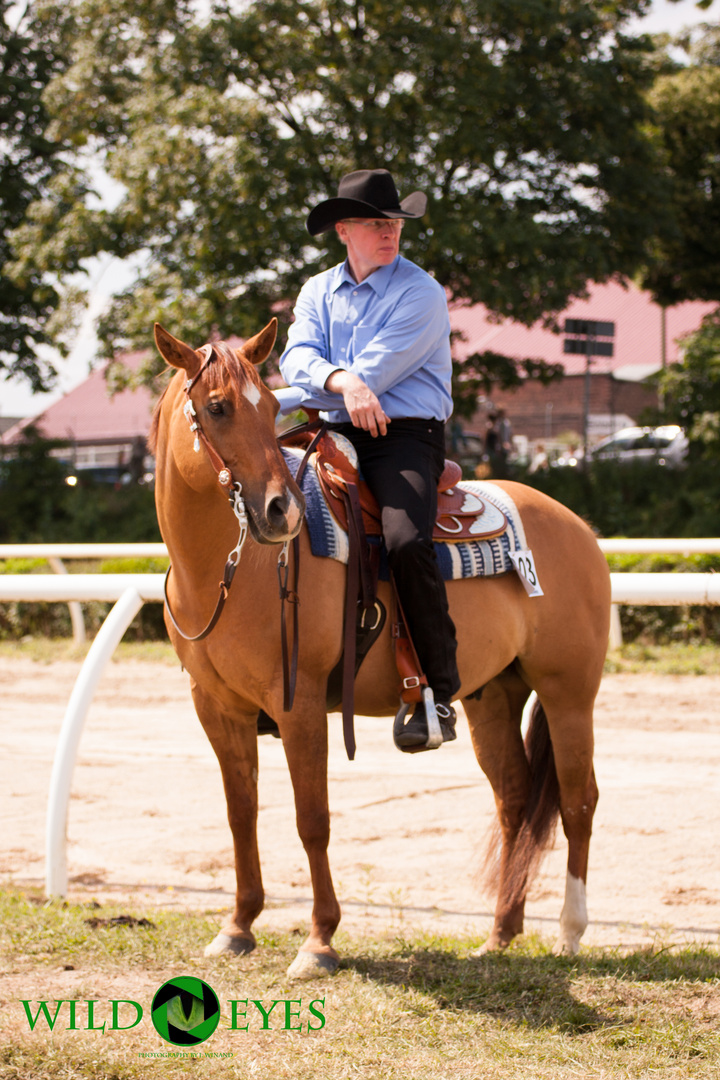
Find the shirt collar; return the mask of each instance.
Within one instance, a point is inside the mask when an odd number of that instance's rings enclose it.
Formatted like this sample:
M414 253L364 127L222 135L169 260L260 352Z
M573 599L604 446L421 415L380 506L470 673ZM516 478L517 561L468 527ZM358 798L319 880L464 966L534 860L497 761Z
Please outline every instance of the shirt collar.
M399 263L400 258L399 254L389 265L379 268L366 278L358 285L350 272L347 260L337 267L336 281L333 287L334 293L344 284L349 284L356 288L368 284L380 298L384 297L396 268Z

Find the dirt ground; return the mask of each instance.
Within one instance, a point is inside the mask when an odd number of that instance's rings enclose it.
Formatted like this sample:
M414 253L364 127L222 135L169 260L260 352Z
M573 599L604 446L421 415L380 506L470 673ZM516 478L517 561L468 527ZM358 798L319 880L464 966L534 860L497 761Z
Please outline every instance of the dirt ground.
M720 820L720 677L613 675L604 678L596 710L596 769L601 796L595 821L588 888L590 920L584 943L631 948L652 942L720 942L720 862L717 857ZM218 765L193 712L187 676L177 668L138 661L111 662L101 681L81 741L68 822L69 897L123 900L142 905L222 911L231 905L234 885L232 850ZM390 721L357 718L357 761L345 759L339 715L331 717L330 796L332 811L331 862L346 929L356 932L424 928L483 937L490 928L492 901L478 892L474 876L494 809L491 791L474 760L463 717L457 742L434 753L401 756L392 744ZM80 665L67 662L42 665L24 657L0 660L0 881L41 887L44 881L44 830L50 774L60 725ZM308 923L311 904L307 863L295 829L291 791L280 741L265 736L260 741L260 847L268 903L257 925L283 930ZM527 927L553 937L563 899L565 846L561 832L528 899Z

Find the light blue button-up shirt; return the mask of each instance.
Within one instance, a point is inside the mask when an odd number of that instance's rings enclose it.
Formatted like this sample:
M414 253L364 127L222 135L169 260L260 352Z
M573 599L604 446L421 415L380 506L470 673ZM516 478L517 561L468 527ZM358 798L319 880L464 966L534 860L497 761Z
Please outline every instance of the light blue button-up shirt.
M389 266L381 267L357 284L345 262L308 280L299 294L280 369L290 388L276 391L283 413L304 405L323 410L324 417L332 422L346 422L350 420L341 395L324 390L324 383L333 372L343 367L359 376L376 395L389 418L434 418L445 422L452 412L450 326L445 292L439 284L418 266L399 255Z

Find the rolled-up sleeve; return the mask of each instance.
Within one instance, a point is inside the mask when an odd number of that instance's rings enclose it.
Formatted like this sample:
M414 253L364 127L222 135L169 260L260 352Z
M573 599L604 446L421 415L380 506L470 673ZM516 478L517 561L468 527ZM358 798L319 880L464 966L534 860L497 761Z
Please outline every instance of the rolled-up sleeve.
M291 386L275 390L274 394L279 404L281 415L286 415L302 408L309 408L323 410L338 408L339 396L328 391L305 390L298 386Z

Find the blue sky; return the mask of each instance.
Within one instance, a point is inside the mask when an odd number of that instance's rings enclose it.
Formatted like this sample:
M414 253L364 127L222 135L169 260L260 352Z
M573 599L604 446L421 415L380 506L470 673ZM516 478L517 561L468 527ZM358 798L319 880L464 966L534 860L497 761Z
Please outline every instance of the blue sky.
M57 389L48 394L33 395L22 381L0 381L0 416L33 416L42 411L87 377L94 354L94 336L92 330L92 320L100 312L111 291L118 291L128 283L128 273L108 260L100 262L91 280L92 300L91 306L78 335L77 343L67 360L53 359L59 375ZM704 12L696 8L695 0L680 0L676 4L665 0L655 0L648 16L629 25L629 31L643 30L650 33L677 33L685 26L705 21L715 21L718 17L714 7Z

